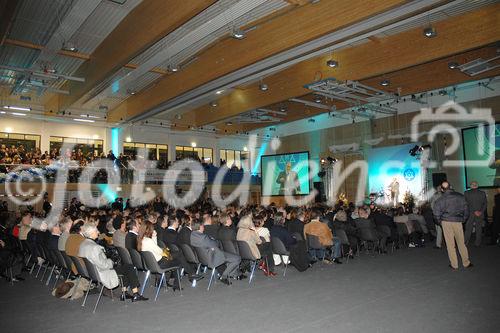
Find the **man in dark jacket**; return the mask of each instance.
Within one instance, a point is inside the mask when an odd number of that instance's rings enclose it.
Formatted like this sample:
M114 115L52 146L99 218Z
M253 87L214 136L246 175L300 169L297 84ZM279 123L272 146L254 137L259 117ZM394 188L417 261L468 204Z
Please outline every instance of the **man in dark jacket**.
M220 221L221 225L217 233L217 235L216 239L220 240L221 241L236 241L236 232L232 225L233 225L233 222L231 216L226 213L222 213L220 217Z
M463 195L452 190L449 183L446 180L441 186L444 192L440 198L434 203L433 213L437 221L441 224L446 243L451 269L458 270L458 260L455 245L455 240L458 247L464 268L472 267L472 263L470 262L467 248L464 241L464 234L462 224L467 220L469 213L467 203Z
M468 244L472 234L474 228L475 230L475 246L479 247L481 243L482 233L482 229L485 224L485 214L487 207L487 198L485 192L478 189L478 184L476 181L472 181L470 185L470 189L465 192L464 196L469 208L470 212L469 217L466 224L465 243Z

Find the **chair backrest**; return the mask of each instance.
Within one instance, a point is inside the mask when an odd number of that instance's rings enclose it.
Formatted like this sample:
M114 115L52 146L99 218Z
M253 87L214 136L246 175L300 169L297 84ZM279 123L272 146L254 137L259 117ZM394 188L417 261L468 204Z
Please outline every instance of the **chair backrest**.
M289 255L289 251L286 248L284 244L280 238L276 237L271 237L271 241L272 249L273 253L280 255Z
M66 264L67 268L71 270L72 268L73 262L69 256L64 252L66 251L59 251L63 258Z
M261 258L256 258L253 254L249 245L246 241L237 241L239 252L241 259L246 260L251 260L253 261L259 259Z
M157 244L160 248L164 249L166 246L164 242L162 240L158 239L157 240Z
M172 243L168 243L167 246L172 252L179 252L181 251L179 247L176 244Z
M52 250L53 256L57 261L57 265L61 267L66 269L70 269L71 267L72 266L68 266L61 253L59 250Z
M78 274L84 277L89 277L89 273L87 272L86 268L83 263L78 257L70 256L71 259L77 270Z
M309 249L323 249L326 247L321 244L319 237L314 235L306 234L306 241Z
M223 240L225 241L221 241L223 250L224 251L232 254L239 255L238 247L236 242L232 240Z
M95 266L86 258L82 258L88 273L88 277L92 280L97 282L101 282L100 279L98 272Z
M341 244L346 245L350 245L350 244L346 231L342 229L334 229L334 235L340 239L341 243Z
M360 228L359 230L360 234L360 238L365 241L377 241L378 239L373 228Z
M292 232L292 237L293 237L298 241L304 241L305 239L304 240L304 235L298 232L294 232L293 234Z
M396 223L397 228L399 236L409 235L408 229L406 225L407 224L401 223Z
M132 259L130 254L128 250L126 248L120 247L116 247L117 250L120 257L122 261L122 263L127 264L133 265Z
M199 261L195 253L189 244L179 244L180 247L187 261L190 263L198 264L199 262Z
M137 270L145 271L147 270L144 266L143 259L141 255L137 250L133 249L129 249L129 254L130 254L133 265L135 266Z
M423 233L423 230L418 220L411 219L407 222L412 225L413 228L412 229L417 232Z
M385 234L386 236L390 237L391 235L391 230L389 226L385 225L380 225L376 227L378 228L377 229L381 232Z
M214 268L214 264L213 259L209 254L204 248L194 247L193 246L194 251L196 254L198 259L201 264L206 266L210 268Z
M152 252L148 251L141 251L140 253L142 257L145 266L147 270L148 270L152 273L157 274L162 274L161 269Z

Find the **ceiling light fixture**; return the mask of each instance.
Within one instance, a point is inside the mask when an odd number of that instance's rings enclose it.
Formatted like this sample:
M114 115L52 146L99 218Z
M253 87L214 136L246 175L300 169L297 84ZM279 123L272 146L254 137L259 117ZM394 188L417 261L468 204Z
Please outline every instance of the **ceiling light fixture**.
M218 90L218 92L217 90L215 94L220 95L225 91L223 90Z
M314 98L314 102L319 103L323 102L322 101L322 100L321 96L317 95L315 95Z
M231 37L235 39L240 40L244 39L246 36L246 32L244 30L238 29L233 29L231 33Z
M210 104L210 106L215 108L215 107L219 106L218 105L217 101L212 101Z
M227 126L231 126L234 124L230 121L229 121L227 122L226 123Z
M73 119L74 121L83 122L93 123L96 121L88 119L83 119L75 118Z
M175 65L171 64L169 64L167 70L170 72L175 73L179 71L179 67Z
M194 147L198 147L197 146L196 142L191 142L191 147L196 148Z
M92 118L99 119L100 117L94 115L84 114L79 115L82 117Z
M338 61L331 59L326 62L327 66L331 68L335 68L338 67L339 64Z
M10 114L17 116L26 116L26 114L25 113L21 113L13 112Z
M267 84L263 83L262 82L259 86L259 89L262 91L266 91L270 88L269 87Z
M459 64L456 62L449 62L448 64L448 68L451 69L455 69L459 67Z
M381 85L385 87L385 86L389 86L390 82L388 79L385 79L381 81L380 84Z
M433 38L437 36L437 31L434 27L430 26L426 28L423 31L424 36L428 38Z
M4 106L5 109L21 111L31 111L31 108L22 107L16 106Z
M78 52L78 48L71 42L64 42L62 48L63 50L71 52Z

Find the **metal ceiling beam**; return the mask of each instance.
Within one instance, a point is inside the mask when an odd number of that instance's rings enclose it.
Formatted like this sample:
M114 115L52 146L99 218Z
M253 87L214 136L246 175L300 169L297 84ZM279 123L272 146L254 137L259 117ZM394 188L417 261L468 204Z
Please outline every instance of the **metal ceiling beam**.
M8 70L18 72L20 72L40 77L44 77L50 79L56 80L57 79L62 79L79 82L85 82L85 79L80 77L71 76L62 74L54 73L49 73L33 70L34 69L25 68L10 66L0 65L0 69Z

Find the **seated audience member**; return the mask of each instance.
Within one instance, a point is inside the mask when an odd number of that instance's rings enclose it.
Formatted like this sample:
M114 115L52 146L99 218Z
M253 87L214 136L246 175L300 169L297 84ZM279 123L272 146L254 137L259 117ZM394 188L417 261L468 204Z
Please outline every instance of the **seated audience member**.
M123 287L122 292L125 294L129 286L133 294L131 295L122 295L120 300L124 301L127 297L133 301L132 302L149 300L138 293L138 289L140 285L138 279L137 274L132 265L126 264L115 266L112 260L106 257L104 248L95 242L99 234L97 227L92 224L88 223L81 226L81 232L85 238L80 245L78 256L89 260L96 268L102 283L107 289L113 289L119 286L119 280L118 275L122 275Z
M22 241L26 241L27 239L28 234L31 229L32 218L32 214L29 212L25 212L23 215L20 223L19 234L18 238Z
M128 222L127 225L127 229L128 231L125 237L125 248L130 250L131 249L137 250L137 240L139 228L139 224L138 222L139 220L135 218L131 218Z
M113 228L116 230L113 232L113 236L112 241L114 246L117 247L125 248L125 239L127 234L126 230L126 226L128 221L128 219L119 217L121 218L116 217L118 218L113 219Z
M233 221L230 215L226 213L221 213L219 220L221 224L221 226L218 231L217 235L217 239L221 241L236 241L236 232L233 226Z
M274 266L275 266L274 257L272 250L271 241L271 237L270 232L268 228L264 227L265 218L266 218L264 214L260 214L253 220L255 231L259 237L263 240L261 244L257 246L261 254L265 255L268 265L268 274L275 277Z
M167 223L167 228L164 230L163 235L163 240L165 244L170 245L168 244L173 244L177 245L178 243L178 233L177 231L179 227L179 222L177 218L172 216L170 217L166 217Z
M194 247L200 248L211 256L214 265L221 276L220 281L227 285L231 284L230 278L238 279L242 279L246 277L238 271L241 260L240 256L225 252L220 249L216 240L205 234L204 233L204 225L198 222L194 222L191 226L192 227L191 238L191 245Z
M262 249L262 254L267 258L267 262L262 260L258 267L263 271L266 276L276 276L276 273L274 273L274 261L272 257L272 252L269 243L266 245L259 236L252 221L252 214L248 214L241 218L238 224L237 239L239 241L245 241L249 246L253 256L256 258L261 258L261 254L260 249Z
M334 235L337 230L344 230L346 234L349 241L349 248L347 253L352 259L354 254L357 250L357 246L359 242L358 240L356 228L352 220L348 218L347 213L342 209L337 211L333 216L333 220L331 224Z
M47 247L50 250L58 250L58 244L61 233L61 231L58 223L57 223L53 225L50 232L51 232L50 237L49 235Z
M324 262L329 264L333 261L338 264L342 263L340 259L341 255L341 243L338 238L334 238L332 232L326 223L319 221L320 215L316 210L312 210L310 217L310 222L304 226L304 235L306 238L310 236L314 236L318 238L319 242L323 247L328 248L334 248L333 250L332 261L325 256L325 249L317 249L309 248L309 253L312 259L316 261L320 258L325 258Z
M428 230L426 221L424 217L421 213L419 209L420 208L415 207L412 209L412 213L408 215L408 219L417 223L417 228L419 227L421 231L424 235L428 235L429 234L429 230Z
M218 231L220 227L219 221L218 217L210 215L211 214L205 214L203 217L204 233L215 239L217 238Z
M58 250L61 251L65 251L65 248L66 242L70 234L70 230L72 226L73 222L70 217L65 217L67 218L63 218L59 224L60 226L60 231L62 232L58 240Z
M369 218L372 219L376 226L377 227L381 226L385 226L389 227L390 231L390 233L385 235L393 240L397 240L398 238L398 234L396 225L394 222L393 217L388 215L386 211L378 208L379 207L372 206ZM381 230L378 227L377 230Z
M157 245L157 237L156 232L154 229L154 225L149 221L145 221L140 227L139 231L139 235L137 239L137 249L139 252L143 251L147 251L151 252L154 256L159 265L161 269L166 269L174 267L180 267L180 263L178 259L176 259L169 253ZM180 284L178 280L177 274L174 272L172 275L174 279L174 285L173 287L174 291L180 289Z
M274 215L273 222L270 233L271 238L279 238L284 245L289 252L297 243L297 241L288 230L284 227L285 221L285 215L281 212L279 212ZM275 264L278 265L281 263L281 256L273 254ZM284 255L284 260L287 261L288 257Z
M0 274L4 277L9 281L14 282L22 281L25 279L21 276L22 268L24 264L22 255L19 255L15 247L15 244L11 236L4 232L0 232ZM12 271L12 278L10 275L10 268ZM6 273L4 276L4 272Z
M70 230L70 235L69 235L65 245L65 253L70 256L78 257L79 249L81 244L85 239L81 232L81 229L85 223L82 219L76 220ZM72 267L73 273L77 273L76 267L73 265Z
M291 211L289 215L289 219L287 225L286 225L290 233L300 235L300 237L303 237L304 233L304 217L305 219L304 212L301 210L297 212L295 209Z
M400 223L405 225L407 229L409 241L409 247L413 248L418 246L418 240L419 238L413 224L410 220L403 207L399 207L396 211L396 213L394 217L394 222L396 223Z
M387 253L386 249L386 245L387 239L390 235L388 235L376 229L376 226L373 220L369 218L369 213L370 215L369 209L363 207L359 207L357 211L357 215L358 217L354 220L355 224L358 229L359 235L361 235L361 228L371 229L375 236L378 240L378 244L380 249L383 253Z
M178 234L177 239L178 244L184 244L191 245L191 236L192 228L191 230L192 218L189 216L185 216L181 218L182 222L182 226Z

